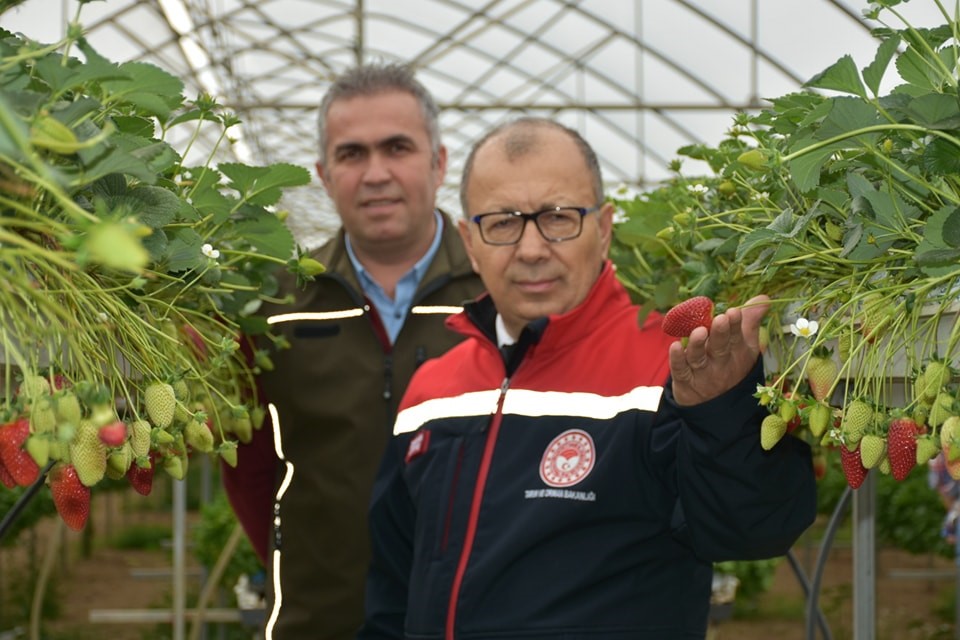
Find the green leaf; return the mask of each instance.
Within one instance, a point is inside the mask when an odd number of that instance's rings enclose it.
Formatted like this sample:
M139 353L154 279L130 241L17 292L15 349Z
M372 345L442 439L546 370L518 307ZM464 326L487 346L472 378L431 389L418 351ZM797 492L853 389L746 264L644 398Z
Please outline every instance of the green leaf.
M219 189L221 174L215 169L200 167L193 167L182 170L181 175L186 185L193 180L193 185L188 187L185 193L189 203L201 217L210 216L215 225L221 223L228 219L234 207L234 201L221 193Z
M154 186L144 185L131 190L117 203L128 207L141 223L155 229L162 227L173 222L181 200L173 193L164 188Z
M862 71L863 78L867 86L875 96L878 94L881 81L890 61L897 50L900 42L899 36L891 36L882 42L878 48L873 61L866 67Z
M860 77L855 62L849 54L842 57L832 65L806 82L803 86L837 91L854 94L861 97L866 97L866 92Z
M259 254L287 260L293 253L295 244L291 231L273 214L265 213L253 219L242 220L233 225L232 230L233 234L245 239L256 247Z
M221 122L221 119L214 113L206 109L201 109L195 108L186 111L175 117L167 124L168 128L181 123L199 120L203 120L215 122Z
M786 165L798 189L802 192L806 192L819 186L822 167L835 151L843 147L842 143L835 143L818 149L801 154L788 161ZM800 139L791 150L791 154L809 147L818 141L810 139Z
M926 53L920 53L917 49L910 47L898 57L895 64L902 79L909 84L928 90L934 90L940 87L942 79L935 62Z
M120 68L130 79L105 81L102 85L110 94L111 99L124 101L134 105L150 114L166 120L171 110L183 103L183 83L179 79L156 66L148 63L135 61L124 63Z
M152 262L157 263L162 261L165 254L166 254L169 243L166 233L161 229L154 229L153 233L142 239L142 243L145 249L149 252Z
M774 230L767 228L763 228L751 232L741 239L736 255L736 260L741 261L754 249L758 247L765 247L777 239L778 233Z
M283 188L308 184L310 180L310 173L303 167L285 163L272 164L266 167L253 167L236 163L221 163L217 168L230 179L227 186L236 190L242 195L240 200L263 206L275 204L281 197Z
M167 250L167 267L170 272L183 272L202 267L207 262L201 251L203 240L196 232L188 228L182 228L168 233L169 243Z
M92 149L83 149L77 154L81 159L84 171L81 178L88 183L111 173L119 173L136 178L146 183L153 183L157 178L156 174L146 163L121 149L114 148L105 144L101 144Z
M879 113L876 107L868 102L854 98L844 97L830 99L831 108L816 136L819 141L850 133L863 128L877 125L880 121ZM844 142L845 148L854 148L859 145L871 145L879 134L869 134L851 138Z
M951 247L960 248L960 205L951 211L948 209L942 225L942 238L944 243Z
M960 108L957 96L950 96L938 93L929 93L911 100L905 110L917 123L927 128L948 130L960 128Z
M954 176L960 173L960 149L955 145L945 140L938 138L926 146L923 153L922 161L924 170L931 173L936 174Z

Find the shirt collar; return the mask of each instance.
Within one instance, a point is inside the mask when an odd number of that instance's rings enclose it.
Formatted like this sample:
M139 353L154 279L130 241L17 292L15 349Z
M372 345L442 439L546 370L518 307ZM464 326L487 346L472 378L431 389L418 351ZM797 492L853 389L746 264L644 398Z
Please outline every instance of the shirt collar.
M443 228L443 221L440 212L435 209L434 214L436 224L434 237L430 246L426 252L405 275L412 273L418 283L422 278L437 252L441 243ZM345 233L345 244L348 257L364 288L371 284L379 285L369 274L354 252L349 234Z

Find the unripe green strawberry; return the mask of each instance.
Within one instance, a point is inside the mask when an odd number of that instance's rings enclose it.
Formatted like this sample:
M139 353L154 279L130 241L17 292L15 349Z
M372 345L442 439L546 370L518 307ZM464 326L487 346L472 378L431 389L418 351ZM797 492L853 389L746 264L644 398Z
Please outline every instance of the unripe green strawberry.
M107 466L106 475L110 478L116 480L124 478L134 459L132 448L129 442L123 442L123 445L110 451L107 460Z
M205 453L212 452L214 447L214 440L213 435L209 428L204 424L197 421L192 418L187 424L185 430L185 439L187 444L195 450Z
M50 397L46 396L42 396L33 401L30 408L30 424L31 432L36 434L49 433L55 430L57 422L56 414Z
M817 354L811 357L808 362L806 370L808 383L812 394L819 402L828 399L838 375L838 367L830 355Z
M186 470L182 462L181 458L175 455L171 455L164 458L162 464L164 471L173 478L177 480L183 480L186 474Z
M764 450L770 450L776 445L785 434L787 430L787 424L779 415L773 414L769 414L762 421L760 433L761 445Z
M100 440L98 433L98 427L88 420L82 419L74 440L70 447L70 459L82 484L87 487L91 487L98 483L105 476L107 455L106 448Z
M937 441L932 437L928 435L918 436L916 455L917 465L922 465L926 463L938 454L939 448Z
M931 405L927 419L927 424L932 427L936 427L942 424L948 418L957 412L954 409L954 399L952 395L946 392L940 392L936 397Z
M159 445L168 445L174 443L174 436L170 433L162 429L154 428L151 431L151 439Z
M48 395L52 392L49 382L45 377L37 375L25 375L21 384L18 390L18 394L32 400L43 395Z
M765 168L767 164L767 155L763 150L754 148L743 152L738 156L737 161L741 164L750 169L756 170L760 170Z
M810 407L808 414L808 424L812 435L816 438L820 438L826 431L831 419L832 411L830 406L822 402L818 402Z
M769 345L770 339L770 334L769 329L766 325L762 325L759 329L758 336L758 343L759 349L761 353L765 353L765 352Z
M164 429L171 425L173 421L177 404L174 389L170 384L156 382L149 385L144 391L143 399L146 410L153 424L158 427Z
M846 363L849 359L853 341L851 332L846 330L841 332L838 338L838 355L842 363Z
M71 392L62 392L55 397L55 408L58 424L66 423L74 426L78 425L82 417L82 411L80 403L76 395Z
M249 415L233 418L230 422L232 432L235 433L239 441L245 444L249 443L252 439L253 432L251 419Z
M139 457L148 455L150 449L151 435L151 426L146 420L135 420L130 425L130 440L134 456Z
M218 448L218 452L222 459L231 467L236 468L238 460L237 451L237 444L232 441L223 441Z
M863 466L867 469L873 468L879 464L886 451L886 444L883 438L875 434L864 434L860 441L860 455Z
M951 456L951 444L959 439L960 433L960 416L952 415L944 421L940 429L940 445L942 450L949 461L957 459Z
M48 441L49 445L49 455L50 459L69 464L70 462L70 454L69 443L62 442L58 439L53 439Z
M948 365L941 361L935 360L931 360L927 365L922 375L922 383L921 394L922 398L928 401L932 401L938 397L942 388L951 382L952 377L952 373Z
M870 294L865 299L863 305L863 312L860 329L861 333L868 342L873 343L883 334L893 315L893 308L891 304L879 294Z
M250 416L253 428L253 429L258 430L262 427L264 421L265 415L265 411L263 407L258 405L259 406L254 406L250 412Z
M25 442L25 448L27 452L39 467L43 467L49 462L50 456L50 440L47 436L38 434L31 434Z
M891 464L889 458L885 456L877 466L878 470L884 475L891 475Z
M840 427L847 449L852 450L858 444L869 426L873 418L873 409L865 402L861 400L854 400L845 407L842 417Z
M189 386L187 385L186 381L181 378L171 385L174 391L175 397L178 401L186 403L190 398Z

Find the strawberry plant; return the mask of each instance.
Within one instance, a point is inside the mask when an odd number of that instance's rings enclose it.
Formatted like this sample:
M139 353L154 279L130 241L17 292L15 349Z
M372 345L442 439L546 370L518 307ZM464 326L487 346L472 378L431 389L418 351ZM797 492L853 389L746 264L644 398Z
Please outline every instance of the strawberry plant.
M922 29L909 24L898 11L899 0L872 1L863 13L876 22L877 53L862 69L847 55L808 81L803 90L771 99L769 107L756 114L738 114L724 139L716 146L694 145L680 149L673 180L633 198L612 196L626 216L616 229L612 254L622 281L648 309L668 310L682 300L706 296L721 310L763 292L772 297L765 362L769 382L757 395L776 419L761 435L763 446L775 446L781 437L784 401L812 408L799 413L803 425L791 434L808 439L817 450L842 451L851 486L859 486L866 472L892 473L898 479L944 447L951 462L960 460L960 435L942 439L939 426L960 413L960 320L960 99L960 26L956 9L936 0L945 23ZM683 172L683 158L705 162L712 174L692 177ZM867 466L852 454L866 436ZM899 421L908 415L917 428L905 434ZM832 417L818 405L831 406Z
M254 315L261 300L275 293L274 271L285 266L308 280L317 265L299 262L299 251L276 206L284 189L309 182L307 169L283 163L262 167L215 159L229 157L239 121L208 95L186 100L180 79L144 62L114 63L95 51L75 21L62 41L48 44L0 30L0 426L0 481L26 485L48 470L58 509L72 527L84 525L89 491L105 477L128 478L138 492L148 492L155 468L182 479L192 451L216 452L235 463L237 440L247 440L263 419L253 399L252 374L267 363L265 353L245 353L241 335L270 334L266 323ZM214 133L218 148L202 153L193 146L202 131Z

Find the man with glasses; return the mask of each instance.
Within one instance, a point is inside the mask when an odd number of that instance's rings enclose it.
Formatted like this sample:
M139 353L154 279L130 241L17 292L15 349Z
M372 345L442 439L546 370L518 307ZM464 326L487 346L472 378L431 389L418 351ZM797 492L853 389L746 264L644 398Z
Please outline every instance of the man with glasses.
M702 638L706 633L713 561L782 556L815 518L815 487L809 446L789 437L768 452L759 447L759 427L765 412L752 395L763 378L758 332L767 304L763 296L716 316L709 330L700 326L684 344L665 336L655 313L638 326L637 313L606 257L611 237L613 206L603 200L600 171L594 152L577 133L551 121L525 118L494 129L475 145L466 163L460 192L465 216L459 227L472 263L489 292L447 322L468 339L418 371L405 394L374 490L370 513L373 559L367 582L366 621L359 638L531 639L600 638L604 640Z

